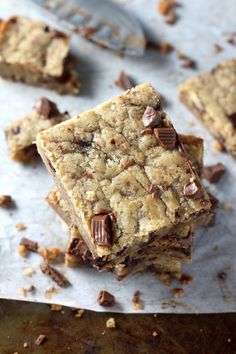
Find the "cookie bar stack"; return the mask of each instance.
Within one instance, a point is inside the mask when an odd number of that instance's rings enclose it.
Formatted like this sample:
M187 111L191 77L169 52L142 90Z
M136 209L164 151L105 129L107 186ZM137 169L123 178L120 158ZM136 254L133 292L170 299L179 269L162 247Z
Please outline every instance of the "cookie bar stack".
M58 214L70 225L71 237L67 253L67 264L83 263L101 270L113 271L120 280L129 274L150 269L179 277L181 273L181 262L189 262L191 259L193 235L196 229L208 222L211 216L211 202L201 182L202 157L203 149L201 139L178 135L169 118L162 109L159 96L150 84L142 84L74 118L41 132L37 138L37 148L45 164L55 181L57 187L48 195L48 201Z

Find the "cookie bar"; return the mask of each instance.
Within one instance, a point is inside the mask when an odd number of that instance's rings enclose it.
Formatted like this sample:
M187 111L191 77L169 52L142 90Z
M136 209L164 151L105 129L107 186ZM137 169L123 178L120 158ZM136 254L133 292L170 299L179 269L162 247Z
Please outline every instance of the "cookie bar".
M40 21L32 20L26 17L14 16L7 20L0 22L0 75L5 78L15 81L20 81L35 86L40 86L54 90L61 94L70 94L75 95L79 93L79 85L77 76L75 71L71 68L72 64L69 54L69 36L62 32L52 29L45 23Z
M179 95L180 99L196 116L206 127L220 143L224 148L236 158L236 77L236 58L225 62L217 66L210 72L201 74L184 82L179 89Z
M29 162L36 156L37 152L36 145L34 144L38 133L68 119L69 117L67 113L60 113L55 103L44 97L35 101L32 112L25 117L19 120L15 121L5 129L5 134L8 146L9 152L10 157L14 160L21 162Z
M207 194L174 128L167 115L162 110L159 96L150 84L142 84L67 122L62 123L39 134L37 138L37 148L45 164L53 176L63 198L66 202L73 220L92 254L99 267L109 264L113 266L123 261L126 256L139 250L142 246L172 233L177 225L195 221L203 214L209 212L211 205Z

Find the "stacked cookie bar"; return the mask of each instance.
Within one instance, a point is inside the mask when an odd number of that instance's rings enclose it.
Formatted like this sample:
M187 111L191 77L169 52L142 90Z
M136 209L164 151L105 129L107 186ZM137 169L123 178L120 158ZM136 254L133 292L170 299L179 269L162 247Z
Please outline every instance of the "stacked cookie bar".
M148 269L169 273L178 277L181 273L181 262L188 262L191 258L193 235L196 229L208 222L211 216L211 202L201 182L202 156L202 140L194 137L186 137L178 135L169 118L162 109L159 96L150 84L142 84L79 116L57 125L40 133L37 138L37 148L45 164L55 181L57 188L48 195L48 200L55 210L70 226L71 238L67 253L67 264L84 263L101 271L105 270L115 272L120 280L129 274Z

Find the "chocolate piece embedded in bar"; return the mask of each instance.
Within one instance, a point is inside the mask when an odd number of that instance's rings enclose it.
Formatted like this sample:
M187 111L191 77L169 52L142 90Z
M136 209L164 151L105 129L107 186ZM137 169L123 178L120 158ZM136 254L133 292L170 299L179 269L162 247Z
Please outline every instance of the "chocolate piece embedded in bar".
M110 214L102 214L100 215L96 215L92 218L91 227L92 231L92 235L94 239L95 244L101 246L110 247L112 244L112 228L111 219L109 215Z
M43 273L47 275L61 287L66 287L70 285L70 283L66 277L55 268L51 266L47 263L45 262L40 265L40 268Z
M176 133L174 128L170 127L165 127L161 128L155 128L154 131L155 135L160 146L164 147L162 148L173 149L176 145Z
M236 132L235 125L236 107L235 92L231 88L235 86L236 78L236 59L234 58L219 65L209 72L203 73L193 78L189 79L180 86L179 91L180 100L187 106L206 127L216 139L220 141L224 148L236 158Z
M177 135L167 115L163 112L161 126L154 129L165 129L167 133L164 146L158 146L155 134L141 136L143 125L142 118L147 106L155 108L160 105L160 100L158 95L151 85L145 84L136 87L75 118L44 131L39 134L37 138L38 149L48 169L52 173L56 183L69 209L73 221L77 226L81 235L94 257L108 267L113 268L115 264L121 263L125 257L138 250L144 242L148 242L151 234L156 240L172 233L176 226L182 223L190 223L210 211L209 199L197 174L194 174L194 179L202 195L198 200L184 196L183 189L193 175L192 163L179 150L177 144ZM91 223L94 216L105 213L113 212L116 219L112 224L112 243L109 248L96 244L91 228ZM159 187L161 192L159 198L153 198L150 189L151 184ZM133 164L126 169L123 164L132 160ZM86 143L83 147L77 142L82 141ZM51 171L51 164L56 172Z
M15 81L20 81L35 86L40 86L54 90L62 94L70 94L74 95L79 93L79 82L76 74L71 68L72 61L69 57L69 37L67 34L51 29L43 22L34 20L24 17L18 16L14 16L5 21L0 21L0 75L5 78Z
M19 120L15 121L11 124L5 129L5 134L8 146L10 157L14 160L21 162L28 162L32 160L32 158L36 156L37 150L35 144L36 137L38 133L68 119L68 114L59 112L57 107L55 103L44 97L37 100L34 105L32 112L23 118Z
M144 126L144 127L149 128L154 128L160 125L162 120L162 113L157 110L156 110L152 107L148 106L145 111L143 115L142 119Z

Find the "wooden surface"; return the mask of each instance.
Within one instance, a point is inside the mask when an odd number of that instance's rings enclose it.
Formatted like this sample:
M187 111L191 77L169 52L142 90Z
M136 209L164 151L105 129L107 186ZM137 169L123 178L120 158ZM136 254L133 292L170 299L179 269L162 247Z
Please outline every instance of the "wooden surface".
M212 315L155 315L128 315L101 313L86 311L82 318L75 318L70 308L63 308L61 312L52 312L48 305L4 300L0 300L0 354L12 354L17 352L27 354L31 353L36 354L64 354L68 353L79 354L144 354L177 354L181 353L200 354L227 354L236 353L236 314ZM38 347L33 343L39 334L47 335L47 340L42 346ZM111 316L115 318L117 325L117 329L106 329L106 320ZM26 341L28 345L25 349L23 346ZM155 330L158 336L152 335Z

